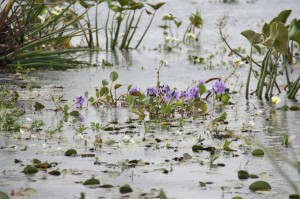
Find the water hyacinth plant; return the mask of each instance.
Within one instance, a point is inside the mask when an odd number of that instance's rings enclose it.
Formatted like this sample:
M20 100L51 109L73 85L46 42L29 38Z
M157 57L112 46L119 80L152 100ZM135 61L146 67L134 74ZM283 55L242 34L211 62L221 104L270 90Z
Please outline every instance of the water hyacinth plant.
M251 77L254 76L257 80L257 86L253 93L257 95L260 100L263 96L269 100L274 94L275 89L279 93L282 91L277 81L277 77L281 75L285 75L288 92L287 93L289 99L294 99L300 88L300 75L296 74L293 82L289 76L293 75L293 66L298 60L297 52L293 52L295 48L299 48L300 42L300 30L299 26L300 20L294 19L289 25L285 25L292 10L285 10L280 13L268 23L264 23L261 34L251 30L246 30L241 33L243 36L247 38L251 46L249 56L244 56L239 53L228 44L226 35L224 35L223 30L227 22L227 17L223 17L218 23L221 37L225 44L230 49L231 53L240 57L249 64L249 69L246 87L246 99L249 99L249 94ZM252 52L257 52L260 54L259 58L263 58L261 62L255 60ZM262 51L267 48L266 52ZM258 66L257 70L254 66Z

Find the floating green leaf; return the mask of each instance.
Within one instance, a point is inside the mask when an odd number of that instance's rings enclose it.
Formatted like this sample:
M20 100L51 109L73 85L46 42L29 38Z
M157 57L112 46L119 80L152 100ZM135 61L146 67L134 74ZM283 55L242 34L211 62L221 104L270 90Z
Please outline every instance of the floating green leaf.
M77 151L74 149L70 149L65 152L65 156L73 156L77 155Z
M0 199L9 199L9 196L4 192L0 191Z
M264 151L260 149L257 149L253 151L252 154L254 156L264 156Z
M46 107L44 105L36 101L34 105L35 111L38 111L43 109Z
M300 199L300 195L298 194L291 194L290 196L289 194L289 199Z
M38 169L35 167L28 165L24 168L23 173L28 174L34 174L38 172Z
M249 177L249 173L247 171L243 170L239 170L238 173L238 178L241 179L248 179Z
M73 111L71 111L70 114L71 116L78 117L80 115L79 111L75 110Z
M61 175L61 172L58 170L54 170L47 173L51 175L57 176Z
M240 196L233 196L232 199L244 199Z
M271 185L268 183L264 181L257 181L253 183L249 186L249 188L250 190L255 192L256 191L270 191L271 189Z
M87 180L82 184L85 185L96 185L100 184L100 181L97 179L92 178Z
M126 185L121 186L119 190L121 194L122 192L122 194L125 193L129 193L133 191L130 185L128 184L124 184Z
M98 187L103 188L111 188L115 186L109 184L105 184Z

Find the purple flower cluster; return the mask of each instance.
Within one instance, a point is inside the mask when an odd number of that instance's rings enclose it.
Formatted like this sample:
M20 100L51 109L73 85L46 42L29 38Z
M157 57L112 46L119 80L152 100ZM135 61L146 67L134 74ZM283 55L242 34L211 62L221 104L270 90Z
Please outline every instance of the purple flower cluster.
M138 87L137 86L133 86L129 89L128 93L129 91L129 95L130 93L131 95L138 91Z
M166 94L168 92L169 88L169 86L167 85L163 85L162 87L161 85L161 90L162 94Z
M81 107L82 107L85 101L85 98L82 96L77 96L75 100L76 106Z
M158 94L158 89L155 87L148 87L146 91L147 93L147 95L154 97L156 97Z
M198 97L199 97L199 90L197 86L191 86L191 88L190 86L185 94L185 99L186 101L190 99L194 99Z
M224 82L220 80L216 82L215 83L212 88L212 92L216 94L225 94L226 87Z
M169 103L172 98L177 99L175 100L179 100L181 97L181 92L177 90L170 90L164 97L164 101L167 103Z

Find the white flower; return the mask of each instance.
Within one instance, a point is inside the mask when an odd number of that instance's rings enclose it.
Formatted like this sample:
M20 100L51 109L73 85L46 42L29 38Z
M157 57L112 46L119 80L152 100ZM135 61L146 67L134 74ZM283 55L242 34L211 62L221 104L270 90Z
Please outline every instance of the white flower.
M191 33L187 33L186 37L189 39L195 39L196 38L195 34Z
M263 113L263 109L262 111L261 109L257 111L257 114L261 115Z
M26 120L30 122L32 121L32 119L28 117L26 117Z
M128 143L130 141L130 137L126 135L125 135L122 140L124 141L122 142Z
M236 66L240 66L241 64L241 59L240 58L236 58L233 62L233 65Z
M178 135L182 135L182 132L179 130L177 130L176 134Z
M55 6L54 9L58 12L62 12L63 10L63 8L58 6Z
M165 38L166 41L170 41L171 39L171 37L167 36Z
M240 72L236 72L235 76L236 74L236 77L240 77L241 75L241 73Z
M38 15L39 20L40 18L41 23L44 23L45 22L45 18L41 15Z
M61 151L62 148L59 146L58 148L57 146L57 151Z
M252 121L251 121L247 124L251 127L252 127L256 124Z
M58 16L60 14L58 12L53 10L54 11L50 11L51 13L52 14Z
M32 134L31 133L31 138L36 138L36 135Z
M275 96L274 96L271 98L272 104L277 104L281 102L281 99L279 97Z
M42 146L44 148L48 148L48 145L45 143L43 143Z
M178 38L176 37L172 37L171 40L173 42L177 42L178 40Z
M79 134L78 136L81 140L82 138L83 140L84 136L83 134Z
M168 66L168 61L165 59L160 61L160 65L164 66Z
M22 129L20 129L20 133L24 135L25 133L26 132Z

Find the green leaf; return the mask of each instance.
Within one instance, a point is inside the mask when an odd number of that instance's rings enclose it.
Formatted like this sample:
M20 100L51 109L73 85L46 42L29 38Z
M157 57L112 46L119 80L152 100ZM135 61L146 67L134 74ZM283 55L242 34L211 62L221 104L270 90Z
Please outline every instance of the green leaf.
M9 196L4 192L0 191L0 199L9 199Z
M129 4L129 1L127 0L118 0L119 4L123 7Z
M257 149L253 151L252 154L254 156L264 156L264 151L260 149Z
M262 35L251 30L247 30L240 33L247 38L251 45L253 45L261 43L263 41L263 37Z
M120 7L112 4L108 7L115 12L122 12L124 9L121 7Z
M160 3L154 4L146 3L155 10L157 10L165 4L164 2L162 2Z
M71 112L70 111L70 115L76 117L78 117L80 115L79 111L75 110Z
M103 81L102 79L102 84L103 86L107 86L109 83L105 78Z
M275 49L279 52L283 54L285 53L288 47L288 30L286 26L281 22L273 22L270 27L270 39L273 41L273 45Z
M227 117L227 113L225 112L224 112L218 116L214 119L213 118L212 122L216 122L225 121Z
M204 94L207 90L205 85L203 84L199 84L198 86L200 95Z
M85 185L96 185L100 184L100 181L97 179L92 178L87 180L82 184Z
M121 194L122 192L122 194L125 193L129 193L133 191L130 185L128 184L124 184L126 185L121 186L119 190Z
M35 107L35 111L38 111L43 109L46 107L44 105L38 102L35 102L34 109Z
M100 91L100 97L108 95L109 91L110 90L106 87L102 87Z
M128 105L131 107L133 106L135 100L134 96L130 95L128 95L127 100Z
M228 104L228 103L230 99L230 97L228 93L226 93L221 96L221 100L224 105Z
M271 189L271 188L270 184L264 181L255 181L257 182L253 182L249 187L250 190L255 192L256 191L270 191Z
M292 11L293 10L285 10L281 11L278 15L279 16L277 16L271 20L270 24L274 22L283 22L281 23L285 24L289 16Z
M164 191L161 189L159 195L159 199L167 199L167 197Z
M289 39L294 41L298 43L300 46L300 20L294 19L291 23L289 27Z
M143 8L145 6L141 3L138 3L132 2L129 9L131 10L135 10Z
M114 87L115 91L116 90L122 86L121 84L116 84Z
M117 80L118 78L118 73L116 71L112 71L110 74L110 80L113 82Z

